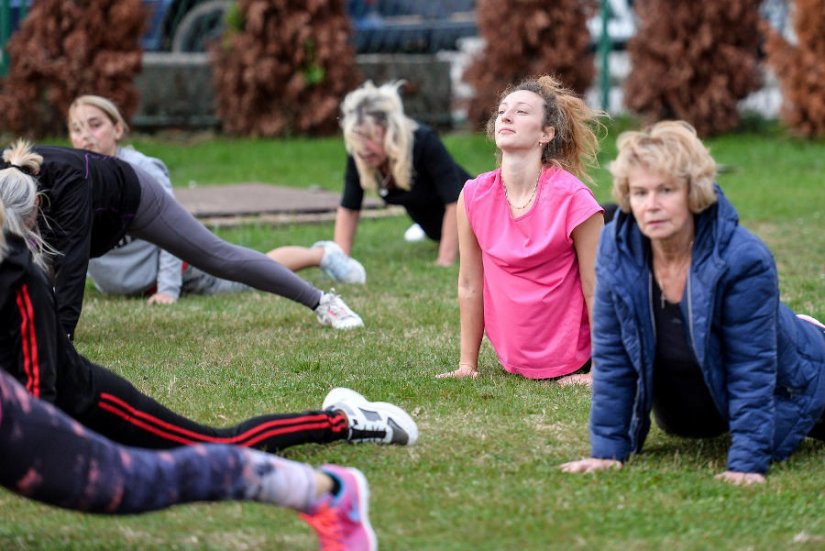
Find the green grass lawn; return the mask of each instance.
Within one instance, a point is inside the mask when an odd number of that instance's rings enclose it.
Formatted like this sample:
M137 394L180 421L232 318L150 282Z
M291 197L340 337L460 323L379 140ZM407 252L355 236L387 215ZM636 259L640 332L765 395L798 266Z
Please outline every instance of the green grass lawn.
M456 367L459 348L458 310L455 298L457 268L434 267L435 244L403 242L407 218L363 220L354 252L368 270L368 285L337 288L365 321L367 328L347 333L319 327L308 309L262 292L220 297L189 297L170 307L147 307L142 301L104 297L90 289L76 337L81 353L125 375L143 390L195 419L221 425L263 412L318 408L327 390L340 384L406 407L419 422L420 443L409 448L341 444L292 448L285 456L315 464L334 462L359 466L372 483L371 516L384 550L692 549L825 549L825 445L808 441L788 462L772 467L766 486L739 489L713 480L713 475L724 470L728 440L695 441L673 438L654 428L643 452L621 471L589 476L562 475L557 465L588 454L589 390L521 379L502 372L488 344L482 348L481 377L473 381L436 380L433 375ZM825 144L791 141L769 125L710 141L713 154L726 169L718 180L739 210L743 224L771 245L779 265L783 299L796 310L825 319ZM315 549L314 535L292 512L255 504L186 505L166 512L114 519L64 512L0 493L0 549ZM176 185L258 181L339 189L343 172L343 147L340 139L275 141L216 139L197 141L141 139L139 147L168 161ZM263 250L282 244L307 244L332 236L332 224L283 226L249 226L219 232L227 239ZM471 173L489 170L494 164L493 150L483 137L464 134L447 136L446 145ZM609 199L609 177L600 169L596 193L601 200ZM301 274L324 289L331 284L315 269ZM612 129L604 145L603 162L611 159L616 134Z

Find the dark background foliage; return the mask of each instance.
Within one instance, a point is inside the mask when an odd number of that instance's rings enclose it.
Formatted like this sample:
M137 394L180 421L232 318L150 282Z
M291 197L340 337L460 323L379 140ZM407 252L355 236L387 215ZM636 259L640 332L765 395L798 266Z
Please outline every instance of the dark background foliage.
M794 133L806 137L825 137L825 0L795 0L794 27L797 44L791 44L773 29L766 28L768 38L765 46L768 56L768 61L779 77L783 98L781 113L782 117Z
M257 136L278 136L296 134L323 134L337 131L338 106L344 95L359 83L353 48L349 42L350 24L345 11L345 0L238 0L237 5L238 28L228 30L219 43L213 44L211 51L218 117L225 131L234 134Z
M596 3L588 0L520 0L504 3L499 0L478 0L476 10L479 33L486 41L485 50L464 73L464 79L474 87L476 94L469 107L468 118L473 125L481 128L497 105L500 93L511 83L516 83L528 77L551 73L567 87L583 95L595 75L594 56L590 43L591 39L586 24L587 18L595 13Z
M627 45L632 69L625 84L625 103L631 110L644 115L650 120L686 119L704 136L725 132L736 128L739 123L738 102L761 86L758 66L759 26L760 22L759 7L761 0L723 0L692 2L675 2L671 0L638 0L634 3L638 24L637 32Z
M64 134L66 113L71 102L78 95L88 93L103 95L115 101L127 119L133 114L138 102L138 94L133 83L134 76L140 71L142 51L138 43L147 17L141 0L81 0L70 2L62 0L39 0L34 3L25 21L8 43L8 53L11 60L8 77L0 85L0 126L10 132L32 138Z

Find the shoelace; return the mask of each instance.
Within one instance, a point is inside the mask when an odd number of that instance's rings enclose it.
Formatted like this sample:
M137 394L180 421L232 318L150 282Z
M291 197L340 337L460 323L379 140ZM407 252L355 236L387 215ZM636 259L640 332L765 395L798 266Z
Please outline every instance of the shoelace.
M329 310L330 315L333 317L349 319L355 319L354 313L341 303L337 303L335 306L331 306Z
M352 429L365 435L357 439L367 442L382 442L387 439L390 432L385 423L367 423L362 426ZM368 436L365 436L370 433L373 433Z
M338 517L337 511L324 503L315 514L301 514L301 518L314 528L319 538L321 551L346 551L344 540L343 527Z

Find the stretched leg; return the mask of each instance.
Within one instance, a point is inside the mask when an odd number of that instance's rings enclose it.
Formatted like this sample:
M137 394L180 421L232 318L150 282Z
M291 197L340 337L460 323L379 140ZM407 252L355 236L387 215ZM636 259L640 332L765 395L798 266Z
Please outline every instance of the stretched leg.
M181 291L184 294L192 294L209 295L233 293L244 292L251 290L252 288L242 283L216 277L192 266L188 266L183 273Z
M369 489L365 478L358 470L331 465L315 470L306 465L253 450L217 445L182 447L171 451L155 452L119 446L101 436L82 427L49 404L36 399L6 373L0 373L0 485L23 496L64 508L104 514L129 514L164 509L174 505L202 501L245 500L263 502L302 511L302 516L317 532L323 549L376 549L376 539L368 518Z
M94 383L96 400L90 409L77 417L84 425L121 444L145 448L166 449L178 446L205 443L229 444L275 452L291 446L308 443L327 443L348 438L348 418L340 411L310 411L299 413L265 415L253 418L231 427L217 428L197 423L172 411L139 391L130 383L116 374L94 364L90 364Z
M321 242L311 247L289 246L279 247L268 252L267 256L292 271L296 272L307 268L318 267L335 281L345 283L366 283L366 272L361 264L343 253L333 242ZM229 280L216 277L191 266L184 272L182 289L183 293L204 294L208 295L239 292L251 289L244 284Z
M306 268L315 267L319 267L324 254L324 249L320 247L314 247L310 248L295 246L284 246L272 250L267 253L268 257L283 265L293 271L298 271Z
M217 277L241 282L257 289L280 295L315 309L321 300L322 292L281 265L259 252L225 242L213 234L187 211L156 182L144 172L136 170L141 186L141 202L128 232L132 235L151 242L196 267Z
M270 251L267 256L283 264L293 270L298 270L310 267L318 267L328 276L335 281L345 283L362 284L366 283L366 272L361 263L345 254L341 248L333 241L319 241L309 248L293 246L282 247Z

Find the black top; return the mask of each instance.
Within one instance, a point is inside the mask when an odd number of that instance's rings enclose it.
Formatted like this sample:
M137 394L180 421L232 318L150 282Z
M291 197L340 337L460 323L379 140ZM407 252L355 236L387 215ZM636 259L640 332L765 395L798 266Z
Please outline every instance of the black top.
M456 202L465 182L472 177L462 167L455 162L435 132L425 125L419 125L414 134L412 167L413 173L411 191L406 191L396 187L392 181L378 191L385 203L403 206L411 218L420 225L430 239L440 240L442 223L446 205ZM363 203L364 191L361 185L354 158L350 155L347 162L341 206L351 210L360 210Z
M32 394L67 411L84 411L94 404L91 375L85 359L80 356L69 341L56 314L56 305L51 286L44 272L34 264L30 253L21 237L6 232L5 237L7 242L6 255L0 264L0 330L0 368L10 373Z
M700 367L688 342L687 327L684 322L679 304L671 303L664 298L658 285L653 283L652 302L656 332L656 354L654 359L652 404L654 417L658 425L666 432L684 437L699 438L713 437L727 432L728 428L713 400L706 384Z
M41 204L41 215L38 220L39 229L46 242L60 253L52 259L55 287L60 319L67 334L73 334L81 312L88 260L106 253L123 237L137 210L141 195L139 182L133 168L126 162L86 151L54 146L38 146L33 149L44 158L38 177L39 188L45 196Z

